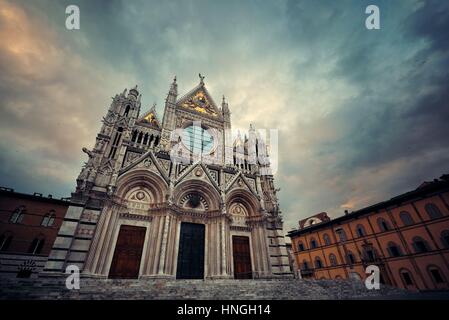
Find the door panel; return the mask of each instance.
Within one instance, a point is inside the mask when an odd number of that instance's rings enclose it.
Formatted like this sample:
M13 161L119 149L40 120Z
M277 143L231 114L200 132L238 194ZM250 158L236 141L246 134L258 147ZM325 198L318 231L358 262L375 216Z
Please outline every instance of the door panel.
M122 225L120 229L109 274L109 278L135 279L138 278L142 253L145 237L146 229L145 227L141 227Z
M181 223L181 229L179 242L179 246L177 268L177 279L204 279L204 262L205 230L205 225L201 224L187 223Z
M251 258L250 253L249 238L244 236L232 236L233 249L234 271L234 275L235 279L251 279L252 275Z

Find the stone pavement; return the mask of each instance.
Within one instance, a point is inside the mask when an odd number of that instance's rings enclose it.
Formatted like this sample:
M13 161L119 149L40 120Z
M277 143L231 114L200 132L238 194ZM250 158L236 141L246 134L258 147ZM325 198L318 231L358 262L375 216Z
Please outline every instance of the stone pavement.
M86 299L93 300L114 299L135 300L150 299L235 300L246 299L279 300L344 299L418 299L423 295L411 293L400 289L382 286L380 290L367 290L361 282L346 280L302 280L298 279L248 280L163 280L159 279L131 280L98 279L86 278L80 278L80 290L68 290L65 285L65 278L55 278L21 279L12 278L8 279L0 279L0 299Z

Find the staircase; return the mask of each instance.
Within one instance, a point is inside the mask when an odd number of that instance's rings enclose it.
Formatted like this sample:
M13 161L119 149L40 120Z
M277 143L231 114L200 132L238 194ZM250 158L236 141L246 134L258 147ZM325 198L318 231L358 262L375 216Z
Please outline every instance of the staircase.
M331 299L362 299L405 298L412 295L404 290L388 287L384 287L379 290L367 290L362 283L348 280L302 280L298 279L282 280L278 279L268 280L154 280L124 280L80 278L80 290L68 290L65 285L65 278L59 277L55 278L22 279L10 278L0 278L0 299L83 299L94 300L113 299L134 300L153 299L222 300L258 299L267 300Z

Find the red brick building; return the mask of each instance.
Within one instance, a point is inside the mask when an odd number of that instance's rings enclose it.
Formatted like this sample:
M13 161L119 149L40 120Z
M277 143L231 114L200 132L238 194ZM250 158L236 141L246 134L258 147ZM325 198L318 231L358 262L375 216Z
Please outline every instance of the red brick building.
M0 187L0 276L26 277L37 274L43 267L51 250L52 246L70 202L66 199L55 199L50 195L46 197L41 194L36 193L32 195L28 194L18 193L12 189Z
M380 270L381 282L398 287L413 290L449 290L449 175L444 175L438 180L423 183L417 189L376 204L331 220L323 213L299 221L300 228L288 233L292 241L293 253L303 278L327 279L352 278L366 279L365 269L369 265L377 265Z

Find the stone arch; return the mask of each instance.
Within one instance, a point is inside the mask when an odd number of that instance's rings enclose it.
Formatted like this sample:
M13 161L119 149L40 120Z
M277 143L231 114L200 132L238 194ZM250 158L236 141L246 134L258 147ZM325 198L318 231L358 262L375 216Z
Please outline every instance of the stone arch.
M221 198L218 192L213 186L206 182L201 180L194 179L192 180L188 180L181 183L175 188L174 193L174 203L182 207L189 198L193 195L198 195L201 206L199 209L207 210L208 211L219 210L220 206Z
M249 216L258 215L260 212L260 203L256 197L248 191L240 189L235 189L227 195L226 200L226 205L228 210L233 207L237 203L245 208Z
M158 176L154 173L145 169L136 169L128 172L118 178L117 185L116 195L122 199L123 199L136 189L136 187L140 187L150 194L152 204L165 202L168 188L167 184L162 178Z

